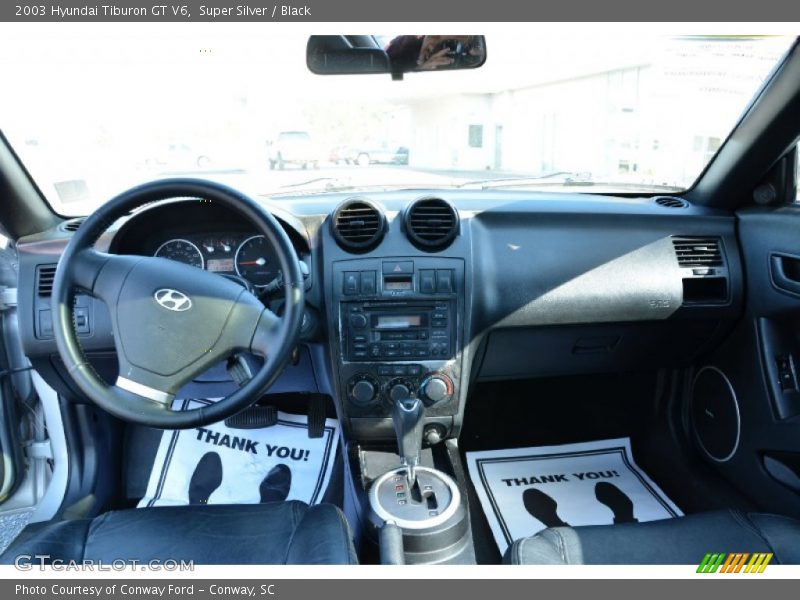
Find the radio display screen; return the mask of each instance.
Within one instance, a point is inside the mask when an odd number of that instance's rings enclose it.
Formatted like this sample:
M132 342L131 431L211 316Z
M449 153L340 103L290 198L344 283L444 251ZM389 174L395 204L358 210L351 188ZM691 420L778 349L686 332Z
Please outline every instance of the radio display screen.
M422 324L422 319L421 315L378 315L376 327L378 329L403 329L416 327L420 327Z

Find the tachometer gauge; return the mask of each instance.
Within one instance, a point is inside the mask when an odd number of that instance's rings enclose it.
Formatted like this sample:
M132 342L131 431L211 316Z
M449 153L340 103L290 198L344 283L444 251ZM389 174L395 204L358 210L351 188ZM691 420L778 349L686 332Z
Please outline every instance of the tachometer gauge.
M203 255L199 248L193 243L185 239L172 239L162 244L156 251L154 256L165 258L190 265L202 269L205 267Z
M280 274L279 264L269 243L264 236L258 235L247 238L240 244L235 256L235 268L238 275L246 279L256 286L261 287L269 286Z

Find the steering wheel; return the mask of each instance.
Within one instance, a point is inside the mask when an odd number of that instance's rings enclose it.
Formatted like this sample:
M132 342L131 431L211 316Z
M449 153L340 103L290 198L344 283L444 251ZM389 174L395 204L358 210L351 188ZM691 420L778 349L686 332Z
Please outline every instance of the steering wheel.
M58 350L71 380L98 406L125 421L152 427L179 429L211 424L232 415L254 403L274 381L288 361L299 336L304 307L303 281L297 255L284 229L270 213L244 194L221 184L195 179L168 179L138 186L110 200L85 220L67 246L57 266L52 295L53 328ZM273 246L283 274L284 314L279 318L246 289L230 279L164 258L101 253L93 248L97 239L119 218L148 203L178 197L198 198L228 207L246 217ZM73 297L76 287L84 290L105 303L110 312L120 373L114 385L109 385L93 369L79 344L73 323ZM264 358L263 366L247 382L231 394L210 405L181 412L171 409L177 390L200 373L238 351L249 351Z

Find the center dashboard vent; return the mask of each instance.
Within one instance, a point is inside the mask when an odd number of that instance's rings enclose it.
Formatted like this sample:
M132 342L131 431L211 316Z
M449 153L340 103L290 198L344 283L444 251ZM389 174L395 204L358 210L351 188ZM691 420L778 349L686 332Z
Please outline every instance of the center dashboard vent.
M41 297L50 297L52 293L54 279L55 277L57 265L55 263L50 265L40 265L37 267L36 280L36 284L37 294Z
M382 210L376 205L366 199L354 198L344 201L335 211L331 220L331 231L338 244L345 250L353 252L365 252L377 246L384 236L386 229L386 219Z
M411 242L421 250L434 251L444 249L452 243L459 231L459 216L457 211L451 203L440 198L430 197L425 197L416 200L407 207L404 217L405 230Z
M673 242L679 266L683 268L694 267L710 267L723 266L722 256L719 239L711 237L686 237L684 238L674 238Z

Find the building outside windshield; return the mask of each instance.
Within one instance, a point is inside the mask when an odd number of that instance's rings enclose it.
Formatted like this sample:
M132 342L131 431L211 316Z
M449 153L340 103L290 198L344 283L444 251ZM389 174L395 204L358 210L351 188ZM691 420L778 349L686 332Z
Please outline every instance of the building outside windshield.
M484 67L466 71L409 73L399 82L387 75L321 76L310 73L305 64L306 35L264 35L257 30L215 27L213 35L159 23L143 39L141 30L115 26L72 28L69 33L41 27L5 26L0 37L0 66L7 81L26 82L0 94L0 127L55 210L63 215L84 215L118 192L143 181L174 176L198 176L221 181L257 196L403 188L491 187L542 191L668 193L689 189L721 145L793 40L785 37L620 36L616 37L525 36L524 27L511 28L508 35L486 35L487 59ZM379 32L378 39L391 39L391 32Z

